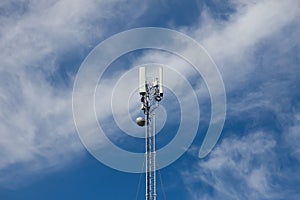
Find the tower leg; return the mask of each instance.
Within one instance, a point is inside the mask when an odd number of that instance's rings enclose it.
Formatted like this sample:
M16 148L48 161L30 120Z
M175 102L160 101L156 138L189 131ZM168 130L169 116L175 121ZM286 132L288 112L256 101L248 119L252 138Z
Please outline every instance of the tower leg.
M146 114L146 131L145 135L146 151L145 157L146 161L146 200L156 200L156 163L155 158L156 160L155 145L155 117L154 112L150 117L149 114Z

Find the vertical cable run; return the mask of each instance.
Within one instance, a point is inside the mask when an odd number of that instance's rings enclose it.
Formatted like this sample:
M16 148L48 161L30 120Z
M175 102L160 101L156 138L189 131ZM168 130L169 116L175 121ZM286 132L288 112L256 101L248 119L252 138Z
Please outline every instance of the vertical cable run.
M155 112L153 110L152 119L152 137L153 141L152 142L152 165L153 169L152 167L153 183L153 200L156 200L156 140L155 136L156 132L156 128L155 125L156 127L155 120L156 120L155 116Z

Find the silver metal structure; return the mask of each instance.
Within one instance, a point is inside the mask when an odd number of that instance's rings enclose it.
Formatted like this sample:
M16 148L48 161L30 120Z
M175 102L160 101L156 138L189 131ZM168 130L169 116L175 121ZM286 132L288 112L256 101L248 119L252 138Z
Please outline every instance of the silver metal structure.
M156 159L155 128L155 110L158 106L158 104L162 99L163 95L162 80L162 76L163 72L161 66L159 69L159 78L155 77L152 82L146 81L146 68L142 66L139 70L139 92L141 96L141 108L144 112L146 129L145 127L145 146L146 176L146 200L156 200ZM139 121L137 118L137 123L140 125L138 122L142 121L139 117Z

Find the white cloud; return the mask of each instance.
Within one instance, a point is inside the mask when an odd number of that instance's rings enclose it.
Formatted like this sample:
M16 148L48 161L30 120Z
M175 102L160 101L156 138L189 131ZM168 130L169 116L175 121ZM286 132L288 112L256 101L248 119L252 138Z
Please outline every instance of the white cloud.
M75 71L70 68L69 63L60 63L70 51L73 55L80 56L111 30L115 30L109 22L122 23L125 14L129 20L138 17L146 7L141 2L139 11L127 16L136 2L118 1L72 0L61 0L45 1L29 0L27 1L1 1L0 6L1 12L0 25L0 87L0 139L0 185L4 187L13 187L22 182L22 177L47 168L53 170L61 167L68 163L75 155L79 156L83 148L77 136L72 116L71 94L73 77L66 72L66 76L60 78L60 71Z
M293 89L294 85L298 85L299 69L299 41L300 25L298 20L300 11L299 1L284 1L230 1L235 4L236 12L230 15L228 20L222 21L213 19L208 12L204 12L200 19L201 25L192 28L182 29L202 43L215 60L223 76L228 96L228 117L232 120L228 124L239 121L234 119L244 119L251 115L250 119L263 119L257 125L249 120L246 125L253 125L251 132L246 130L236 131L236 129L227 132L230 136L225 135L220 143L206 159L199 161L196 168L182 175L193 199L296 199L299 194L299 172L298 168L299 162L299 146L297 142L299 137L298 116L293 114L299 110L299 106L296 102L300 94ZM272 126L272 131L261 131L268 130L268 126ZM266 114L265 110L271 111Z
M134 21L146 8L142 2L137 10L136 2L118 1L75 0L47 1L25 0L13 5L10 1L1 1L0 6L4 14L0 19L0 111L0 158L0 172L1 176L11 165L24 164L24 171L32 171L51 166L62 165L61 161L80 151L82 147L76 135L72 119L71 102L71 89L70 85L73 77L67 77L66 85L55 86L47 79L66 66L58 66L66 53L76 51L82 48L86 50L110 30L117 30L115 23L107 23L108 19L131 17ZM201 26L184 30L205 46L219 66L226 84L228 91L233 91L254 76L251 72L256 69L254 51L265 40L272 38L276 35L282 42L287 37L280 32L285 28L299 19L299 2L295 0L279 1L252 1L232 1L236 6L237 12L232 14L228 21L216 21L207 13L203 13ZM201 168L206 169L200 177L195 177L212 185L211 180L207 177L212 176L219 192L234 198L236 194L233 186L227 192L221 171L225 167L234 170L249 190L254 192L250 194L253 198L257 195L268 195L271 188L268 169L269 165L263 164L258 168L250 170L248 166L252 160L251 156L256 155L261 159L269 153L274 156L271 151L276 143L266 133L258 132L240 141L236 139L225 140L220 147L214 151L210 158L205 162L200 163ZM166 63L170 66L178 66L180 73L188 77L193 76L193 71L186 71L186 63L161 54L151 53L135 62L139 64L148 60ZM241 108L247 109L249 105L249 99L259 99L265 91L249 94L246 100L237 105ZM300 35L295 33L286 43L287 47ZM0 179L0 184L9 182L11 178L3 175ZM291 131L291 138L297 139L296 125ZM206 88L198 86L198 95L206 93ZM259 101L256 106L270 105L269 101ZM236 154L242 154L241 162L237 162ZM111 89L109 80L107 90ZM251 140L253 144L249 144L246 140ZM209 173L212 168L214 173ZM297 150L293 154L298 155ZM121 18L120 27L128 25L121 25Z
M292 125L287 129L287 133L285 137L285 141L287 145L290 150L290 156L298 160L299 164L300 162L300 142L299 144L300 138L300 124L299 126L300 119L300 115L298 112L294 117L292 120ZM300 181L300 176L298 176L298 177Z
M203 193L209 196L205 199L213 199L217 198L228 199L271 199L280 196L281 192L277 191L277 187L274 188L273 176L279 175L280 172L276 166L279 162L277 159L275 151L276 142L271 133L258 132L254 133L251 133L241 138L233 137L224 139L220 145L212 152L207 159L199 162L199 165L189 172L192 174L183 173L184 179L192 194L197 199L202 198ZM215 189L214 195L210 195L202 189L195 188L195 184L199 182L199 181Z
M232 135L224 138L220 144L212 151L208 157L200 161L194 167L187 169L182 173L182 177L189 192L193 199L216 199L220 198L225 199L297 199L299 194L299 186L298 184L300 179L298 166L300 161L299 158L299 126L298 128L299 115L294 115L294 121L289 128L287 128L282 136L283 140L278 140L278 135L274 132L265 132L261 131L253 132L248 132L242 136L236 136ZM213 190L213 192L208 191Z
M234 3L236 11L230 15L229 19L225 21L214 20L207 11L202 13L200 20L201 24L192 28L183 28L182 30L193 36L195 38L206 48L217 64L222 74L228 90L235 89L248 80L251 74L256 67L255 62L257 60L254 53L257 48L264 42L272 39L282 32L287 26L298 21L300 10L299 0L290 0L286 1L230 1ZM283 33L292 36L287 38L285 34L279 39L281 40L288 39L290 43L292 43L299 38L291 33ZM277 42L281 41L273 41Z

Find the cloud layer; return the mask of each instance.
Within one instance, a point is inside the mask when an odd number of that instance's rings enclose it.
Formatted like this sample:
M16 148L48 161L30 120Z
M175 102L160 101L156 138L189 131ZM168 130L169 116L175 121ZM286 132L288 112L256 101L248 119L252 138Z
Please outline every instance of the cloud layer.
M299 170L295 167L299 165L297 140L299 131L297 125L299 109L299 92L295 90L294 86L299 84L298 78L299 74L299 42L300 25L298 21L300 8L297 1L276 2L272 1L252 1L248 4L241 1L233 1L236 10L224 21L216 21L210 17L210 12L205 13L203 19L207 22L194 29L194 35L203 41L204 45L215 59L223 75L228 97L228 113L222 141L209 157L198 162L197 167L182 174L193 199L296 199L299 194Z
M250 1L232 0L228 2L232 7L224 19L214 18L214 8L204 9L198 19L199 23L189 27L175 27L194 38L206 48L218 66L223 76L228 97L228 118L222 140L209 157L196 163L192 169L186 169L182 174L190 195L195 199L293 199L299 196L299 142L299 95L298 88L300 44L299 5L298 0L276 1ZM0 186L10 187L21 180L23 176L45 169L57 169L68 163L76 155L84 150L77 137L72 117L71 101L72 83L79 64L93 46L111 34L132 26L133 22L146 11L148 5L134 1L115 1L75 0L37 1L33 0L7 1L0 2L0 111ZM186 70L187 64L166 54L152 52L141 56L132 63L139 64L150 61L177 66L180 73L193 80L194 70ZM207 104L207 90L202 82L194 87L199 96L206 96L200 100ZM107 91L113 90L112 80L107 81ZM78 63L74 63L74 59L79 59ZM102 97L103 102L108 97ZM102 112L101 117L106 118Z
M46 168L51 170L59 168L68 163L73 157L84 151L75 131L72 115L71 93L74 76L82 60L91 47L108 33L115 30L108 22L122 23L122 15L132 8L131 3L123 1L113 1L75 0L59 1L61 0L45 1L25 0L23 1L1 1L0 6L0 50L0 111L0 139L0 186L10 187L21 181L23 176ZM142 3L139 11L128 17L132 19L138 16L143 9ZM74 63L75 59L79 59L78 63ZM123 2L127 4L122 6Z

